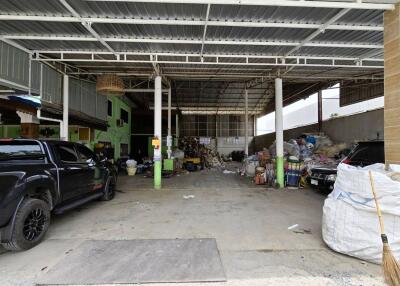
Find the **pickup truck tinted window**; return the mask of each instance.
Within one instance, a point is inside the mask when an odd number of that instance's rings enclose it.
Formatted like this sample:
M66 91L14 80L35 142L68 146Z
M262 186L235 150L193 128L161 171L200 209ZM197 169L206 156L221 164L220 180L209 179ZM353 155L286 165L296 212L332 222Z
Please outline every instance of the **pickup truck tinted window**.
M358 165L368 165L376 163L384 163L384 144L382 143L370 143L368 144L361 144L355 148L353 152L349 155L349 159L354 163Z
M87 162L91 160L95 160L95 155L91 150L86 147L82 145L76 145L76 148L78 152L78 155L80 159L80 161L85 162Z
M43 153L40 146L37 142L33 141L0 141L0 158L1 160L25 158L34 159L43 159Z
M78 162L78 157L72 145L64 145L58 144L60 145L55 145L60 161L67 162Z

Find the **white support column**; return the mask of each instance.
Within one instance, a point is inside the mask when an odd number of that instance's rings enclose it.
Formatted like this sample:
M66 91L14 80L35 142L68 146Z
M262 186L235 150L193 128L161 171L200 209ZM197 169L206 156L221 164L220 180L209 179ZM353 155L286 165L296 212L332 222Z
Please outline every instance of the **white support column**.
M283 97L282 78L276 78L275 81L275 120L276 142L276 164L277 168L276 173L277 182L280 188L284 188L284 173L283 150Z
M62 127L60 131L60 134L61 140L68 141L69 139L68 133L69 129L69 81L69 77L66 75L64 75L63 80L63 118Z
M169 88L168 91L168 130L167 145L168 149L167 151L168 155L168 159L172 158L171 157L172 151L172 139L171 122L171 88Z
M159 145L157 149L154 149L154 189L160 189L161 187L162 159L162 155L161 151L162 147L162 81L161 76L156 76L155 79L154 107L154 137L159 138Z
M248 153L248 91L246 87L245 92L245 147L245 152L246 158L249 154Z

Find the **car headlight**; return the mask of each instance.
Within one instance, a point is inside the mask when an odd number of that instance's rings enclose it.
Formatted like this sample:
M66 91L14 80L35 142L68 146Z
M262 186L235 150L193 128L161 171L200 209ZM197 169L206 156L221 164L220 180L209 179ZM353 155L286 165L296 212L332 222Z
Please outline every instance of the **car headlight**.
M337 176L336 174L331 174L333 175L328 175L326 179L329 181L335 181Z

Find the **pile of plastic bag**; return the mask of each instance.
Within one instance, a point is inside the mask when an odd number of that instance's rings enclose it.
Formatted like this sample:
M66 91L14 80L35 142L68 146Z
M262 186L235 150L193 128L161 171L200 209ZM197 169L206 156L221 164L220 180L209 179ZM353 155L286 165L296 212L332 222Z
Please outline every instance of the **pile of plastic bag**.
M292 139L288 142L283 142L284 151L284 155L287 156L294 156L298 158L299 158L300 154L300 150L299 146L296 141L297 140ZM276 142L275 142L269 147L269 151L272 157L276 157Z
M340 164L338 167L338 173L333 192L328 197L325 201L323 209L323 217L322 230L323 238L329 247L336 251L368 261L380 264L382 259L382 245L379 224L375 204L371 190L369 175L368 171L371 170L375 183L375 188L385 225L385 229L392 250L397 259L400 260L400 181L395 180L400 171L400 165L392 165L390 171L385 171L383 164L375 164L363 168L351 166L346 164Z
M258 157L255 154L244 159L240 170L240 174L243 176L245 175L249 177L254 177L256 172L256 167L260 166L259 165Z

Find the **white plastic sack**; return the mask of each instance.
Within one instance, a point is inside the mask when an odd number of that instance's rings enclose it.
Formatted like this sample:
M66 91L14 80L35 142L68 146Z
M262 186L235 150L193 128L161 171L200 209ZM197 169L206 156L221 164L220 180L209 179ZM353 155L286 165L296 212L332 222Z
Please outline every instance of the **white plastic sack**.
M173 151L172 152L172 157L179 159L183 159L184 157L184 152L182 150L178 149L177 149Z
M137 161L133 160L134 159L130 159L126 161L127 168L128 167L135 168L137 165Z
M375 164L364 168L351 166L346 164L340 164L338 167L338 175L335 183L334 190L325 201L323 209L322 236L324 240L329 247L336 251L368 261L375 263L380 264L382 259L382 244L380 236L380 231L376 208L371 189L368 171L371 170L374 178L375 188L382 212L385 225L385 231L388 237L391 248L396 258L400 260L400 182L392 180L385 171L383 164Z
M254 177L255 176L255 172L256 168L258 165L258 161L247 161L245 165L245 172L246 176L250 177Z

